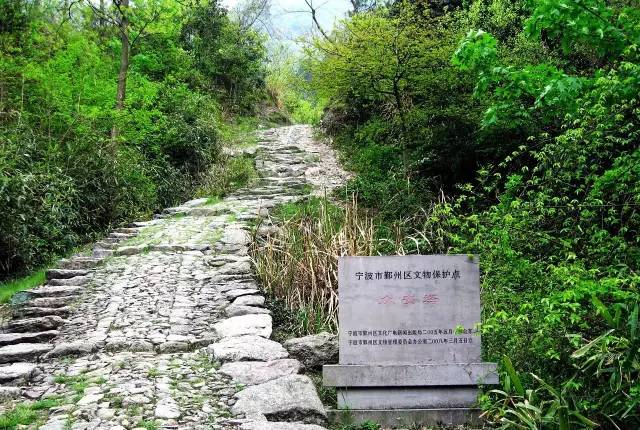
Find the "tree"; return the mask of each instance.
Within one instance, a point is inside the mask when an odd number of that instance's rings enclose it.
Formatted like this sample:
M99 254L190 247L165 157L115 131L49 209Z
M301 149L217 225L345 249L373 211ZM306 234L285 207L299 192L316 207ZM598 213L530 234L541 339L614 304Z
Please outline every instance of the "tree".
M311 59L311 71L321 95L334 100L344 100L350 98L359 99L364 106L381 104L389 107L400 128L398 143L402 148L405 169L409 167L408 126L407 113L413 97L419 92L421 76L428 68L439 67L432 55L434 48L441 40L437 33L442 30L435 22L430 30L428 26L417 24L412 6L406 6L398 16L392 16L384 9L358 14L342 22L340 27L330 36L315 39L307 51Z
M184 46L193 56L195 65L209 91L221 91L229 106L238 111L249 112L255 108L256 102L264 96L265 80L265 71L264 62L266 53L263 36L254 29L243 26L240 21L230 20L226 10L215 1L191 9L189 16L183 27L181 37Z
M162 0L152 0L132 3L128 0L112 0L113 7L109 10L105 10L102 2L98 7L90 0L85 0L101 22L110 22L117 30L120 43L120 55L115 106L116 111L121 111L125 109L127 86L127 79L130 62L130 54L136 44L145 33L150 24L156 21L167 7ZM111 130L111 138L114 143L118 140L120 130L116 119Z

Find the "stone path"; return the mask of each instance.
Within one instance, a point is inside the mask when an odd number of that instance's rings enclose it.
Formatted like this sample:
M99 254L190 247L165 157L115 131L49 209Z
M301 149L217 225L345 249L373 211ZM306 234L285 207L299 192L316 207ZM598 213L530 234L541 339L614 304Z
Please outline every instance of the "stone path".
M310 128L302 125L262 131L255 157L256 167L261 175L259 183L236 192L216 204L201 198L167 210L152 221L133 223L130 227L118 229L95 245L92 255L73 257L47 273L47 284L22 295L14 310L14 319L4 323L0 337L0 396L5 410L16 402L53 397L59 405L52 408L41 429L141 429L145 428L270 430L319 430L326 423L326 413L310 379L302 374L304 365L289 356L280 344L269 339L272 331L272 318L254 278L248 252L250 225L275 205L342 184L346 177L329 148L312 140ZM258 234L274 227L262 222Z

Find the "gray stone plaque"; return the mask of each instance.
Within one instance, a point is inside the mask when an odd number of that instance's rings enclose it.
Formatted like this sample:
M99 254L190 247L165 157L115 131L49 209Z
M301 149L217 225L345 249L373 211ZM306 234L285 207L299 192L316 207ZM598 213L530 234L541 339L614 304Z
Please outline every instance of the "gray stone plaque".
M342 257L339 262L339 324L340 364L394 364L469 363L480 362L481 340L477 333L480 315L479 271L477 258L465 255L435 255L429 256L413 255L408 256L356 257Z
M361 421L369 418L386 426L396 426L399 422L421 424L461 424L478 422L479 414L475 407L478 385L496 384L498 380L495 363L481 363L479 266L477 257L465 255L359 257L342 257L339 261L339 364L324 366L324 385L337 387L338 403L334 416L339 420L345 410Z

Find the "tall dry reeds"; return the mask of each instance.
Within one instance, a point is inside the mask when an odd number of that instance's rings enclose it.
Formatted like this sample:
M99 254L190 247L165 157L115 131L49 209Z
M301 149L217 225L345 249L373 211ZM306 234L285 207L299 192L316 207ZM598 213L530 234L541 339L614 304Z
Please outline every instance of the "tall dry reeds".
M439 252L447 253L445 233L438 225L442 215L436 205L413 218L388 224L376 220L358 207L356 198L352 197L347 203L339 206L326 199L313 199L306 203L285 205L285 213L277 213L273 223L279 227L265 236L256 236L252 248L252 258L263 287L273 297L284 303L296 316L292 325L297 334L314 333L323 330L336 331L338 322L338 256L397 255Z
M282 222L277 232L255 241L252 254L255 266L264 288L272 295L284 301L289 308L298 314L299 333L309 333L324 330L336 331L338 306L337 260L339 256L352 255L372 255L375 248L375 231L373 221L366 213L359 211L355 199L340 208L324 199L317 199L313 214L301 212Z

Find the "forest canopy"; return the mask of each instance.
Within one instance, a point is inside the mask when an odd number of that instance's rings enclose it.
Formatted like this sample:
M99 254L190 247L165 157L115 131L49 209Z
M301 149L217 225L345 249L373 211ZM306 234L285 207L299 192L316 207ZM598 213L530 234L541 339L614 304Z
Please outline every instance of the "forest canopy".
M190 198L219 156L219 128L225 115L252 114L265 95L265 38L252 28L245 28L216 2L183 3L167 0L97 2L44 0L0 0L0 200L3 215L0 219L0 276L32 269L102 233L111 226L140 217Z

